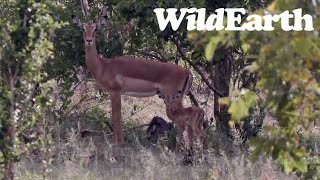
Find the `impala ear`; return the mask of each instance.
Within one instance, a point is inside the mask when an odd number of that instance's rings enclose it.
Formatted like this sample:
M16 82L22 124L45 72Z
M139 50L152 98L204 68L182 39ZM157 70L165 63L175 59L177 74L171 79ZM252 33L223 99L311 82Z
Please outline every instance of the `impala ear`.
M99 29L100 29L107 24L107 20L108 14L107 16L108 7L106 6L104 6L102 10L102 16L98 21L96 24L96 28Z
M74 15L70 16L72 17L72 20L73 24L79 26L81 28L83 28L82 23L79 17L78 17Z
M108 23L106 23L106 19L107 18L104 17L100 18L96 24L96 28L99 29L100 29Z

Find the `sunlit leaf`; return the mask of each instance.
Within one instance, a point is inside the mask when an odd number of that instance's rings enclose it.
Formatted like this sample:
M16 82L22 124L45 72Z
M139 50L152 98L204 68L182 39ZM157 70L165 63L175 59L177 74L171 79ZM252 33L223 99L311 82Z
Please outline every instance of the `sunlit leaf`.
M205 49L205 56L208 61L209 61L213 58L214 54L215 51L221 39L219 38L221 37L215 36L214 36L210 38L210 40Z
M246 91L244 94L240 94L240 97L233 101L230 106L228 112L231 114L233 119L237 121L239 121L243 118L249 115L249 108L253 105L254 105L256 101L256 94L250 91Z
M303 160L296 160L295 162L294 160L294 165L299 171L304 173L308 171L307 163Z

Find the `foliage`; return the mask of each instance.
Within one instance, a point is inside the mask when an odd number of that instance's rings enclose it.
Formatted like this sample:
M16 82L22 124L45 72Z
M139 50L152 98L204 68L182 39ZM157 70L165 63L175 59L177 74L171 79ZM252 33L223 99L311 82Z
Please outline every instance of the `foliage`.
M0 8L2 9L0 26L1 32L0 45L0 80L1 84L0 91L0 98L1 104L0 108L1 126L1 137L0 147L1 153L0 162L5 165L5 172L12 173L12 167L8 168L15 161L19 160L21 155L42 144L39 129L35 125L42 122L43 118L44 109L49 106L52 101L50 94L52 90L52 84L47 80L47 74L43 69L43 65L50 59L54 58L52 38L55 29L62 27L50 14L55 6L54 1L46 1L46 3L37 3L33 1L14 1L12 0L1 3ZM5 174L6 178L10 178L11 174Z
M260 154L264 154L272 157L279 162L287 174L294 171L310 174L314 165L307 164L312 161L306 159L314 159L300 142L298 132L300 129L303 133L304 137L308 131L311 122L318 121L319 109L319 70L318 72L320 54L319 37L317 32L319 27L317 23L315 24L316 32L307 32L303 31L297 32L286 32L280 29L280 23L275 23L276 30L271 32L245 32L241 33L242 47L246 47L247 59L253 60L253 63L244 70L256 73L259 77L256 94L263 97L258 99L254 100L253 92L248 91L249 94L241 96L241 99L237 98L233 100L229 110L232 115L233 120L238 121L248 115L249 109L254 104L253 101L257 101L259 105L266 108L276 119L278 123L278 127L266 125L264 129L267 135L256 138L251 141L255 149L253 154L255 158ZM318 7L313 5L308 1L293 1L276 0L267 8L270 14L279 14L285 10L291 10L297 8L303 8L303 12L313 15L318 15Z

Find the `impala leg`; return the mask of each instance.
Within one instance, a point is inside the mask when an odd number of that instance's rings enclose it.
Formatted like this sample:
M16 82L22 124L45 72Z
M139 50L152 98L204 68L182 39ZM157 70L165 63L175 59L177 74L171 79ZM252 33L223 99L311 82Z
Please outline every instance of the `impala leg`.
M192 149L193 145L193 141L194 131L192 127L190 126L192 125L188 125L187 127L188 133L188 139L189 143L188 141L188 147L187 147L190 151Z
M120 93L114 93L112 94L111 95L112 111L112 115L113 135L112 140L115 145L119 145L123 144L124 140L123 139L123 135L121 123L121 97Z
M205 130L204 129L200 129L200 142L202 147L203 147L205 138Z
M204 150L203 152L204 144L205 134L205 130L202 128L201 127L199 134L199 146L200 156L203 157L203 154Z
M178 125L177 124L176 131L177 129L176 138L176 145L175 152L178 153L179 153L181 144L182 143L183 135L183 128Z
M200 148L201 153L202 155L204 143L205 137L205 130L203 126L204 122L204 111L201 109L199 117L197 122L198 122L197 128L198 133L197 137L198 136Z
M205 135L205 131L202 126L203 122L201 121L199 122L202 122L198 125L197 130L197 147L198 145L197 149L199 156L199 158L202 158L203 154L203 150Z

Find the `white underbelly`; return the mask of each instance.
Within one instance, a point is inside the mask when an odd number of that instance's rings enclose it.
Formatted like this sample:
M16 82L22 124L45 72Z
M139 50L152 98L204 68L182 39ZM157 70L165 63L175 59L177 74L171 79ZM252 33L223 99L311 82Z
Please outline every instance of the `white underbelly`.
M117 76L117 79L118 81L121 85L122 86L121 90L121 94L124 95L132 96L137 97L148 97L156 95L159 88L160 87L158 83L149 81L143 79L139 79L127 77Z
M155 91L153 92L126 92L122 93L122 95L126 95L136 97L148 97L156 95L158 93Z

